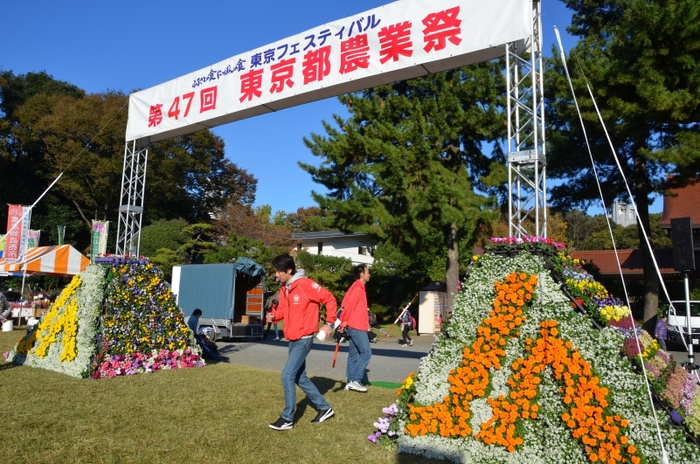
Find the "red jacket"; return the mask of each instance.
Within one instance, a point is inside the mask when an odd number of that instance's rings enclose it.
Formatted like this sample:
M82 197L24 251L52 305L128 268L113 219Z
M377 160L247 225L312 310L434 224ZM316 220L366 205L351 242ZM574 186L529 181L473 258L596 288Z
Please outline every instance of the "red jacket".
M356 330L369 331L369 318L365 284L361 279L357 279L351 286L346 293L341 304L343 310L340 317L341 321L346 323L350 327Z
M281 285L279 303L276 310L271 311L275 322L284 319L284 337L290 341L296 341L305 336L312 335L319 330L319 306L322 302L326 308L326 322L331 324L335 322L337 305L335 298L330 292L312 280L304 276L303 271L299 270L287 284Z

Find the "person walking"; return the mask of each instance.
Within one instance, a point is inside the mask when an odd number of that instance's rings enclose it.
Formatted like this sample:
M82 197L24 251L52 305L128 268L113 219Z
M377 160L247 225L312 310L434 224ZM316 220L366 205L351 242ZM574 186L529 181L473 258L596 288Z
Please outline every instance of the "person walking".
M319 329L319 305L324 304L326 308L326 323L321 329L327 338L332 332L331 326L336 322L337 301L329 291L305 276L303 269L297 270L293 257L286 253L274 258L272 262L276 277L281 283L278 307L267 314L267 322L277 322L284 319L284 336L289 341L288 357L282 372L281 378L285 399L285 406L279 419L268 426L276 431L293 429L296 403L296 384L301 388L318 411L311 424L321 423L333 416L334 410L307 376L306 369L306 359L313 345L313 336Z
M273 294L273 295L269 297L265 304L265 309L267 313L277 308L279 301L279 290ZM275 337L274 340L276 341L280 340L278 327L278 323L273 323L267 322L266 332L263 338L265 339L269 338L271 326L274 326Z
M402 346L412 346L413 342L412 338L408 335L409 331L413 328L412 325L412 320L410 312L407 308L401 315L400 319L401 323L402 335Z
M667 314L664 313L659 319L658 317L655 327L655 337L657 340L661 349L667 352L666 343L668 328L667 321L668 319Z
M350 287L343 298L341 306L343 310L340 316L340 323L338 331L345 334L349 341L349 346L346 373L348 381L344 389L366 393L367 389L362 383L372 353L368 334L369 328L369 312L366 293L366 284L370 279L370 271L366 264L354 265L353 272L356 280Z

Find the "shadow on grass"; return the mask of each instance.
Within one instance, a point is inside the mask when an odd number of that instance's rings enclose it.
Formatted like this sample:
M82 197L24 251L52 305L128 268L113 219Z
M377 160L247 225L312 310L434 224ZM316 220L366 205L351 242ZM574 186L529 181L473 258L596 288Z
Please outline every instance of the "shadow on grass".
M309 421L315 417L317 411L314 405L302 391L300 395L297 391L297 403L294 415L294 422L297 422L306 415L307 409L310 410ZM334 388L338 385L343 385L336 380L324 377L313 376L315 377L310 378L312 382L324 397L330 391L337 391L343 388Z
M0 364L0 371L6 370L17 367L21 367L19 366L21 365L10 362L6 362L2 364Z

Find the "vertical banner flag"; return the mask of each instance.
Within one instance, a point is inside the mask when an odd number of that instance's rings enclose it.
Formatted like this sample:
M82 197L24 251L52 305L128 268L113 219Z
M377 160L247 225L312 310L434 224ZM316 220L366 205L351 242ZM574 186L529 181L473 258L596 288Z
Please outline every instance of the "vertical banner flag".
M0 258L3 258L4 254L5 246L5 238L6 236L4 234L0 234Z
M31 207L19 205L14 205L10 204L8 207L8 216L6 240L4 260L13 262L20 261L26 248L28 237L31 218Z
M31 230L31 228L28 232L27 248L34 248L39 246L41 230Z
M91 259L94 263L94 258L100 255L104 255L106 251L108 232L108 227L109 221L97 221L93 220L92 225L92 236Z
M57 245L63 245L64 243L66 226L57 226Z

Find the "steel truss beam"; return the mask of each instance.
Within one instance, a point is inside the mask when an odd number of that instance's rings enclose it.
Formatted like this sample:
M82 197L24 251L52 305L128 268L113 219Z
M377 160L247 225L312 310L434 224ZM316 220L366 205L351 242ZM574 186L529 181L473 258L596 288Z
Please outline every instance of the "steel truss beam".
M115 254L120 256L125 255L137 257L139 256L141 226L145 191L146 173L148 153L148 139L140 139L125 144L125 149L121 190L116 250Z
M541 22L541 6L539 0L533 0L532 21L532 32L529 40L512 43L506 46L508 135L507 159L508 169L509 199L508 207L509 221L509 236L521 237L525 235L547 236L546 179L546 153L545 148L542 49Z

